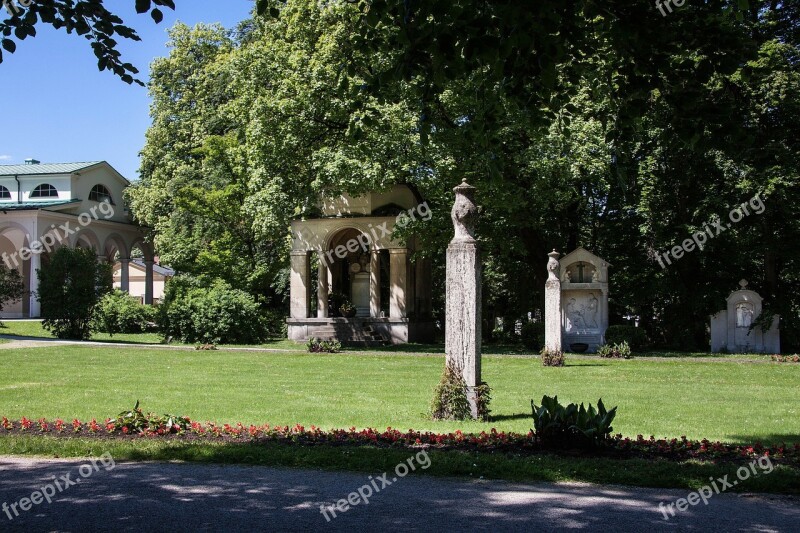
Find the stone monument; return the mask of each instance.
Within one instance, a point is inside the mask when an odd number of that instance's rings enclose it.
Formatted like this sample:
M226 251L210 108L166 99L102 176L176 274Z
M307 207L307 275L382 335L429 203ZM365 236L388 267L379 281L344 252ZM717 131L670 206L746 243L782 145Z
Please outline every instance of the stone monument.
M462 184L454 188L455 198L452 214L455 235L448 247L446 257L446 360L448 367L460 371L467 386L467 394L473 419L478 417L478 406L476 388L481 385L481 270L479 246L475 236L475 228L478 216L478 210L474 200L475 189L463 180Z
M739 282L740 289L732 293L727 299L727 308L711 317L711 351L715 353L726 351L733 353L746 353L751 352L780 354L780 347L779 316L775 315L767 332L758 326L752 327L763 311L763 299L757 292L747 289L748 283L745 279Z
M560 255L555 249L548 254L549 258L547 265L548 277L545 286L545 349L552 352L562 352L561 304L561 281L559 280L560 264L558 260Z
M581 247L579 247L561 259L561 297L563 304L561 320L563 345L571 351L580 351L572 347L584 349L590 352L595 352L599 346L605 343L605 333L609 324L608 300L609 296L609 278L608 269L611 265L601 258Z

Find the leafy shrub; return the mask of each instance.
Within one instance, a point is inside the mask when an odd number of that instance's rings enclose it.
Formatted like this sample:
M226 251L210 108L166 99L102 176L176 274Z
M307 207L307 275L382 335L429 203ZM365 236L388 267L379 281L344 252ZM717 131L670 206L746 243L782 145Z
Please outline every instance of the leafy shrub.
M472 414L468 397L468 388L460 370L450 363L445 368L440 381L435 390L431 409L433 420L472 420ZM488 420L490 412L489 406L491 399L491 390L487 383L481 383L475 390L478 420Z
M210 282L187 276L177 276L168 282L164 302L159 308L158 319L160 330L165 337L173 337L187 343L220 344L254 344L266 339L266 330L258 305L251 295L241 290L235 289L223 280L217 279Z
M535 351L540 350L544 347L545 339L545 326L543 322L537 322L527 321L522 324L520 336L523 344L525 348Z
M24 283L17 268L7 268L4 264L0 263L0 312L7 303L12 303L20 300L24 293Z
M623 341L623 343L611 345L607 344L599 347L597 353L602 358L621 358L628 359L632 358L631 350L627 342Z
M206 343L208 344L199 344L194 347L198 351L216 351L218 347L214 344L210 344Z
M121 290L115 290L102 297L95 307L92 320L92 330L105 332L111 335L122 333L140 333L147 330L150 324L155 321L157 310L152 306L143 304L136 298Z
M62 247L51 255L49 263L38 270L39 286L37 297L41 305L42 326L57 337L82 340L90 337L93 316L97 302L112 289L112 276L111 265L98 263L96 253L91 249Z
M563 351L552 351L545 348L541 352L541 357L543 366L550 367L561 367L565 366L565 357Z
M175 433L189 429L191 426L191 422L189 418L166 414L162 415L156 415L152 413L144 415L137 399L135 407L131 410L124 411L118 415L116 419L112 422L115 430L128 434L147 433Z
M565 407L558 402L557 396L553 397L543 396L540 407L531 400L534 427L533 431L535 436L543 445L557 447L573 447L584 448L595 447L603 445L613 430L612 423L616 415L617 406L607 412L601 398L598 400L597 409L590 404L587 411L582 402L579 406L573 403Z
M315 338L310 338L306 344L308 352L313 353L337 353L341 351L342 347L341 343L335 340L326 341Z
M288 334L287 315L285 310L281 309L268 309L262 312L267 338L287 338Z
M647 337L644 329L633 326L625 325L614 325L607 328L605 335L606 344L619 344L626 341L632 350L639 350L647 345Z

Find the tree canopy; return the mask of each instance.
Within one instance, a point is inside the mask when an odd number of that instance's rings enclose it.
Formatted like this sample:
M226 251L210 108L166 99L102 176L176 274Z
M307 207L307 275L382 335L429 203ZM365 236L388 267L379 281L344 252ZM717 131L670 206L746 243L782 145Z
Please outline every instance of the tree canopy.
M793 247L800 225L791 213L798 191L800 85L797 2L710 2L686 4L664 18L652 4L622 0L565 2L359 1L258 1L262 13L229 32L218 26L173 27L170 57L157 60L152 69L153 120L142 155L141 180L129 192L136 218L151 227L163 260L188 273L220 277L259 296L265 305L280 306L285 289L289 222L296 217L314 217L319 195L357 194L399 183L413 183L435 209L432 221L405 229L419 236L437 271L436 297L443 297L443 252L452 232L449 215L453 186L466 176L477 189L483 210L480 232L485 252L484 317L504 317L506 325L541 309L547 251L583 246L612 262L612 323L635 313L658 344L687 348L705 345L708 315L722 309L725 297L742 277L768 298L769 309L782 314L784 342L797 345L799 294L789 289L797 283L800 256ZM717 215L722 217L758 194L766 209L745 218L698 250L662 269L656 255L683 242Z
M139 71L134 65L124 62L118 49L115 36L136 41L141 40L135 30L125 25L121 18L105 7L103 0L4 0L2 6L7 17L0 20L0 64L3 60L3 50L13 54L17 48L17 41L23 41L27 38L36 36L36 28L43 24L49 25L58 30L63 29L69 34L74 33L90 41L92 50L97 58L99 71L109 70L129 84L134 83L145 85L134 77ZM163 20L162 8L175 9L174 0L134 0L137 13L148 13L157 24Z

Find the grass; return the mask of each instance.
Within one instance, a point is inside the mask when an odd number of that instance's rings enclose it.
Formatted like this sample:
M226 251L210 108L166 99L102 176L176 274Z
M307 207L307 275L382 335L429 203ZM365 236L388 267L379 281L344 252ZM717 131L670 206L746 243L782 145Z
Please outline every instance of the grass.
M108 452L118 461L127 460L191 461L195 462L248 464L271 466L317 468L331 470L361 471L372 474L389 471L415 453L408 450L383 449L360 447L301 446L272 443L265 444L206 442L180 442L157 440L124 440L75 438L69 439L38 436L13 436L0 438L0 454L11 455L55 456L60 458L98 456ZM709 478L734 477L738 465L693 462L647 461L640 459L617 460L604 458L562 457L550 455L521 456L512 454L430 450L430 465L424 475L500 479L523 482L538 481L576 481L654 487L697 489L707 484ZM800 494L800 470L777 464L771 473L754 476L734 487L734 491Z
M607 406L620 406L614 430L627 435L702 438L738 443L800 442L800 411L796 399L800 365L694 360L628 360L572 359L565 368L543 368L537 360L523 357L486 356L483 360L483 377L493 388L492 412L495 418L491 423L432 422L426 414L443 366L443 356L368 354L315 355L299 353L166 351L159 349L118 347L56 346L52 347L0 350L0 415L12 418L106 418L132 406L138 398L145 410L180 414L204 421L315 425L328 429L334 427L389 427L445 432L460 429L471 432L490 429L525 432L531 428L530 399L540 400L543 394L558 395L562 402L596 402L601 396Z
M20 320L6 320L0 327L0 335L9 335L38 338L53 339L54 337L51 333L43 328L40 321ZM112 336L106 333L93 333L91 340L94 341L117 343L146 344L158 344L162 342L162 336L157 333L125 334L117 334Z

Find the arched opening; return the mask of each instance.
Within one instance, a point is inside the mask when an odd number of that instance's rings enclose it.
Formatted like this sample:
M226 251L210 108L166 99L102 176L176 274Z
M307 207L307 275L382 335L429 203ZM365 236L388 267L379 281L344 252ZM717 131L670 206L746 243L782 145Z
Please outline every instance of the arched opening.
M364 317L370 317L370 272L371 266L370 245L371 241L367 235L353 228L347 228L336 233L328 242L326 249L320 256L317 274L318 279L325 274L320 274L319 268L327 270L328 277L329 303L329 316L341 316L347 314L341 312L340 308L345 300L355 307L355 316Z
M29 253L30 245L26 232L21 226L10 225L0 228L0 254L5 268L14 269L19 273L23 281L24 291L21 299L14 302L7 302L2 311L2 318L20 318L29 317L31 313L31 270L33 257L40 258Z

